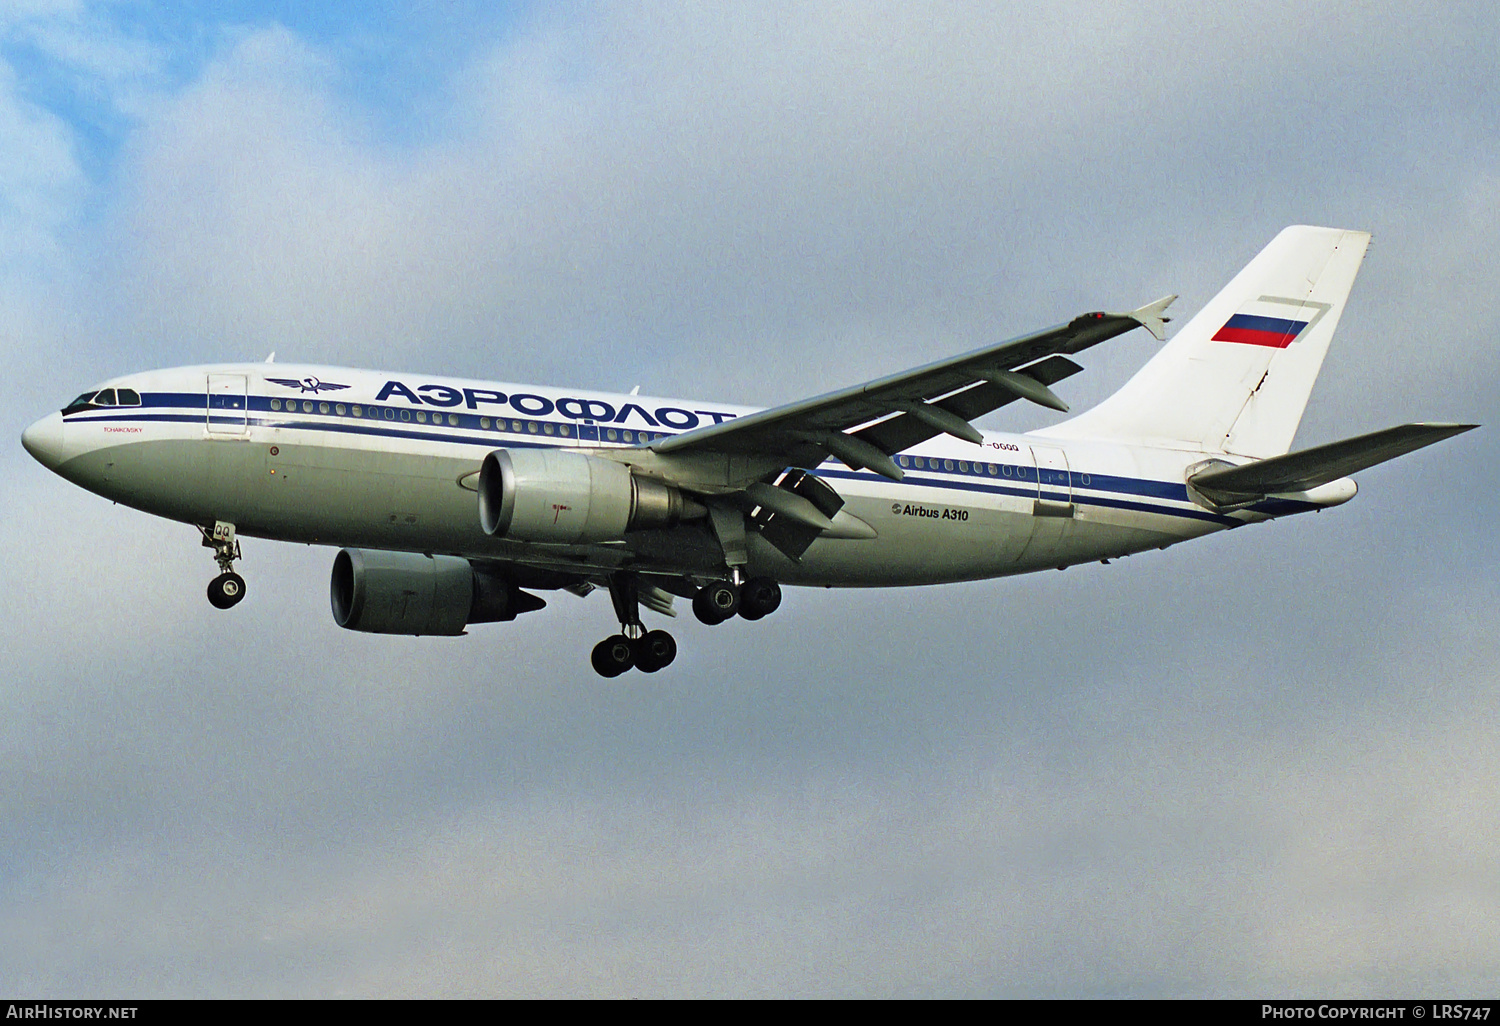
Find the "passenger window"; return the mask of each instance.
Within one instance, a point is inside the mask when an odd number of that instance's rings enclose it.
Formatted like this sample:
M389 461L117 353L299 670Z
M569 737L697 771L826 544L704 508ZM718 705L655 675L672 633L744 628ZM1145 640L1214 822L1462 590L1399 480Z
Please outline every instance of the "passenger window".
M330 408L328 403L324 402L319 404L319 412L323 414L328 414Z
M536 434L538 430L536 422L527 421L527 429L529 433Z
M418 410L416 414L417 421L421 423L426 423L427 419L426 412Z
M305 413L313 413L313 405L312 401L302 401L302 411Z
M555 428L551 422L544 424L544 432L549 435L553 435Z
M458 426L459 422L458 416L453 414L448 414L448 422L450 426Z
M571 436L571 429L570 425L565 424L560 427L561 434L564 436Z
M282 403L280 399L272 399L270 402L270 408L274 411L280 411L282 408Z

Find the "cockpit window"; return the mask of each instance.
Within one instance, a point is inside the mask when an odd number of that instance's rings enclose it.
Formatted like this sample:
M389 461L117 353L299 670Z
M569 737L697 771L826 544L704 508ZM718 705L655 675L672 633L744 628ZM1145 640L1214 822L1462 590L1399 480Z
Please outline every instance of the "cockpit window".
M91 409L142 405L141 396L137 390L128 388L109 388L84 393L70 403L62 411L64 415Z
M86 409L91 405L96 392L90 391L79 396L66 406L62 411L64 415Z

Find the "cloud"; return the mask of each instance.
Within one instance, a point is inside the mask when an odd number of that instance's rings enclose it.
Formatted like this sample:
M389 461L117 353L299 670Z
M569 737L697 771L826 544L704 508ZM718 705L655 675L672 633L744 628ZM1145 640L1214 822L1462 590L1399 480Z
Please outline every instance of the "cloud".
M32 275L55 269L63 257L59 234L77 215L87 186L74 153L72 134L62 120L22 98L12 67L0 60L0 184L0 273Z
M1264 732L1229 722L1151 733L1105 727L1092 744L1062 749L1048 732L982 732L916 770L904 760L877 767L757 768L750 784L713 756L697 767L672 758L645 780L628 774L591 788L498 789L436 816L334 829L319 843L290 845L276 826L124 840L76 861L6 925L34 944L12 964L41 978L75 977L97 991L124 987L167 995L325 996L1048 995L1349 995L1462 992L1494 974L1494 829L1481 813L1496 800L1483 723L1497 710L1483 703L1403 730L1382 717L1354 716L1337 731ZM1471 697L1487 688L1495 663L1450 684ZM37 927L47 923L92 922L91 935ZM495 746L490 760L514 758Z

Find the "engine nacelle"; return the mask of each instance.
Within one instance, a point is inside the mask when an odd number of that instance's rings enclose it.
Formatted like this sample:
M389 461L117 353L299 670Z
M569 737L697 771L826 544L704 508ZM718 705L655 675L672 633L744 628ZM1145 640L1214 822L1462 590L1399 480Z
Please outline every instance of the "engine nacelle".
M405 635L461 635L468 624L512 620L520 613L544 607L546 602L492 575L475 570L466 558L378 550L342 549L334 559L330 589L332 612L338 626L362 632Z
M570 544L621 540L627 531L670 527L682 520L699 519L708 513L702 505L684 497L679 489L652 478L636 475L624 464L575 452L541 448L493 451L483 459L478 489L481 526L488 535L522 541Z

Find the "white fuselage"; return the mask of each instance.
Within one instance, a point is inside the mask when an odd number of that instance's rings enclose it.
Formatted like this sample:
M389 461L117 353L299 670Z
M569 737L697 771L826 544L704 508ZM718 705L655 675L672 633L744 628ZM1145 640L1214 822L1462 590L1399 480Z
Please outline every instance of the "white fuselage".
M476 478L485 454L500 448L571 447L649 468L656 457L648 445L666 436L745 415L752 409L711 403L327 367L251 364L174 369L133 375L104 383L141 402L53 415L27 430L27 447L59 474L103 496L176 521L205 525L234 523L239 534L309 543L507 560L545 568L608 571L627 558L635 569L709 577L723 567L723 553L704 524L636 534L619 543L562 546L508 541L484 534L477 513ZM982 446L941 435L898 456L905 478L898 482L830 460L814 470L846 500L845 511L870 527L873 537L821 537L796 562L751 534L749 570L785 583L824 586L911 585L996 577L1124 555L1313 506L1307 503L1267 502L1225 516L1193 502L1183 484L1185 469L1205 456L1200 452L985 432ZM695 484L709 490L734 476L736 456L692 462Z

